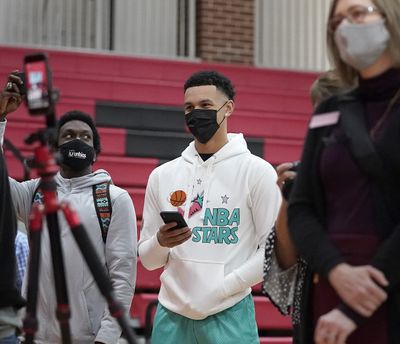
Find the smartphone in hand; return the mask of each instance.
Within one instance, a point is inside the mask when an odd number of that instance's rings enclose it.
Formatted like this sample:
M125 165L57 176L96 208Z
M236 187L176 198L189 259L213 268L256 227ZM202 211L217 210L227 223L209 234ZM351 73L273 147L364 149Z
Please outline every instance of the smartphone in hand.
M52 87L51 82L52 80L47 55L42 53L36 53L38 54L26 55L24 59L24 69L26 96L26 103L30 114L35 115L39 115L46 114L52 106Z
M170 230L173 230L185 227L187 227L187 224L182 215L177 211L161 211L160 214L161 218L162 218L165 224L173 222L176 222L177 224L176 226L171 228Z

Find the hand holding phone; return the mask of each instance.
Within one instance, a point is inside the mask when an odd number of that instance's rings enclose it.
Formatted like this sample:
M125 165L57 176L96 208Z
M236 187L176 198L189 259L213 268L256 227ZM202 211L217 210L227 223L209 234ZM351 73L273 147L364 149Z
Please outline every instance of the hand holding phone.
M10 77L14 79L10 81L17 85L17 87L21 96L22 96L26 95L25 78L25 73L23 72L15 71L13 72L12 72ZM15 77L17 78L14 78Z
M173 230L186 227L188 226L182 215L177 211L161 211L160 214L165 224L166 223L176 222L178 224L170 229L171 230Z
M160 245L164 247L172 248L181 244L190 239L192 235L191 231L188 227L182 215L177 211L161 211L160 215L166 224L173 222L177 222L177 225L169 229L166 225L161 226L157 233L157 239Z
M0 121L3 121L8 114L13 112L17 110L23 100L23 81L21 77L23 73L19 73L15 71L8 76L7 82L3 90L0 90Z

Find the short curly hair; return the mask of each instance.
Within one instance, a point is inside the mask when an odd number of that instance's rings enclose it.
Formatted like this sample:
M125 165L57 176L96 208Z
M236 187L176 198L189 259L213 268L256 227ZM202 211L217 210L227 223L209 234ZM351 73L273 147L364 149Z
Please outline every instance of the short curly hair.
M230 79L223 75L215 71L211 70L212 71L200 71L193 74L187 79L184 85L184 93L188 88L192 87L208 85L214 85L220 91L227 96L229 100L234 100L235 94L234 87Z
M75 120L81 121L87 124L91 128L93 135L93 147L97 155L101 152L100 136L94 123L92 118L88 114L78 110L74 110L67 112L61 116L57 124L56 131L56 143L59 137L61 127L68 122Z

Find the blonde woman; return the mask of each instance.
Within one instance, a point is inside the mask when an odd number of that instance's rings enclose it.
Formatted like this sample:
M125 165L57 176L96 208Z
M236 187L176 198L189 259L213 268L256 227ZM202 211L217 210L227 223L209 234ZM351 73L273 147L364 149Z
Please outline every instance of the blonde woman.
M289 229L296 248L304 262L294 292L296 296L294 303L295 343L389 343L400 343L400 178L400 27L400 0L333 0L331 6L328 24L328 48L339 76L349 86L355 82L359 85L353 90L329 99L320 104L311 120L297 177L289 204Z

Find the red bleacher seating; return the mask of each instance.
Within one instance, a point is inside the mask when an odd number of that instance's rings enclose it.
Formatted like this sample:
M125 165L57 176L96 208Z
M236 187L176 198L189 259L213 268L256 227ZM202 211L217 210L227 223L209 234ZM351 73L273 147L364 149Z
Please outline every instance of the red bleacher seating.
M156 104L168 106L182 106L182 83L192 73L200 69L217 69L231 77L237 89L236 110L230 121L230 131L239 131L250 137L261 137L267 140L268 150L264 158L275 163L294 158L298 159L300 155L302 140L311 111L308 89L315 78L315 73L280 71L246 66L202 64L180 61L149 59L114 55L70 52L53 50L49 51L50 61L54 77L54 84L61 92L61 97L57 107L58 113L77 108L94 115L96 99L141 104ZM1 47L2 51L0 58L0 78L5 79L8 72L22 66L23 55L29 52L25 48ZM28 115L21 110L14 117L27 122ZM290 140L284 150L282 144L274 139ZM28 121L40 121L37 116Z
M254 296L254 301L256 313L256 319L259 329L264 330L291 330L292 327L291 322L289 317L282 316L279 312L266 297L262 296Z
M101 138L101 143L102 155L121 156L125 156L126 133L126 129L112 128L99 128L99 134Z
M136 290L141 291L149 291L156 292L159 290L160 286L160 276L163 270L162 268L151 271L148 270L144 268L139 259L138 261L137 268L137 275L141 277L137 279L136 288Z
M142 216L144 201L145 189L142 187L135 188L127 187L129 188L124 188L127 190L131 197L133 201L135 208L137 218L141 220Z
M158 164L158 160L149 158L113 157L115 156L100 156L98 160L94 165L94 168L102 168L108 171L111 175L115 184L117 185L124 186L140 187L144 188L147 183L148 177L151 172Z
M131 317L139 322L139 326L142 328L145 327L146 323L146 312L148 308L149 303L153 302L153 301L157 300L157 294L155 293L136 293L133 300L131 310ZM154 317L154 312L152 315L152 320Z

